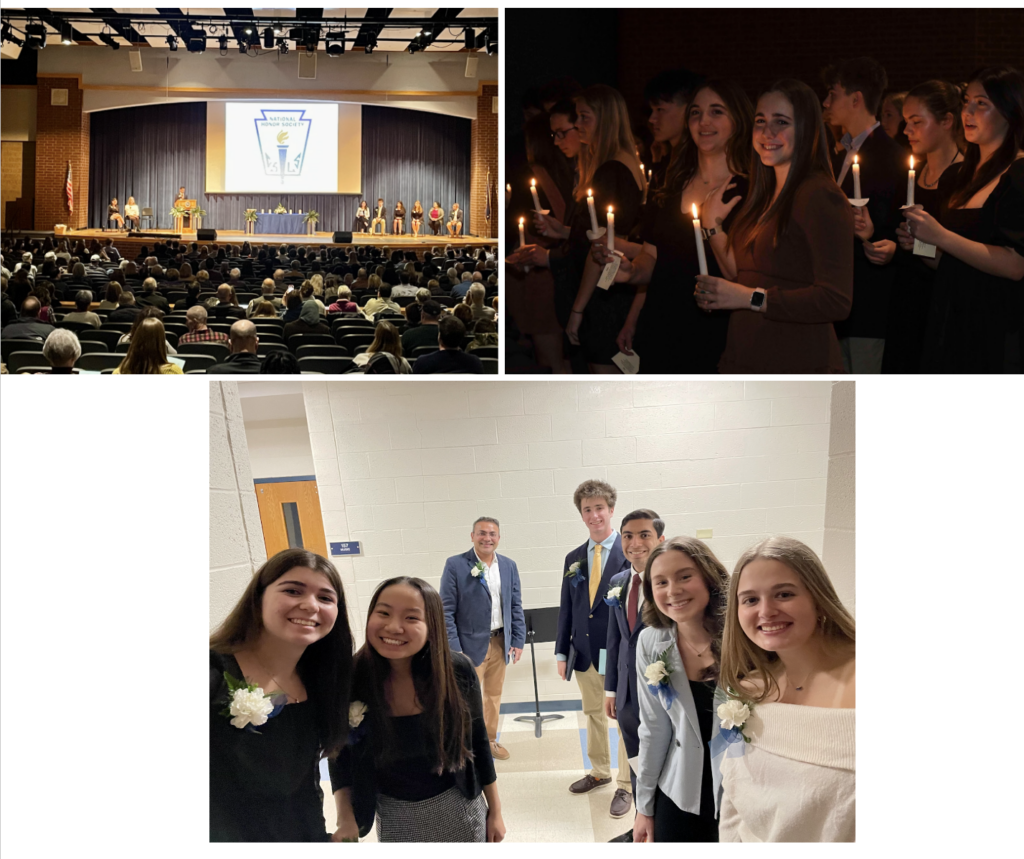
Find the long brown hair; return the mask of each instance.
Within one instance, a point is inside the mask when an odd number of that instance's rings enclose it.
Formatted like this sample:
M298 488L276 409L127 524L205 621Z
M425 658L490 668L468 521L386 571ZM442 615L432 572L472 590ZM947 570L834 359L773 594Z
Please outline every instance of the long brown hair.
M595 127L593 137L586 146L582 147L578 159L580 179L575 194L577 200L585 200L587 188L593 185L593 177L599 167L611 160L621 151L628 153L638 170L639 160L636 155L636 142L631 130L628 110L624 97L615 89L602 83L588 88L576 97L577 106L581 101L591 108L595 117Z
M368 608L367 621L372 616L381 593L392 585L407 585L419 591L423 599L428 639L424 646L412 659L412 673L416 696L423 707L423 725L438 753L438 772L458 772L473 758L469 743L471 716L463 691L456 681L448 640L442 601L437 591L422 579L404 576L387 579L376 588ZM385 692L385 684L391 672L391 661L378 653L367 640L355 655L353 690L352 697L366 704L375 757L378 762L386 762L393 756L396 746L393 723L390 718Z
M720 79L713 79L697 87L685 110L687 125L679 146L674 149L666 173L665 183L655 192L654 201L661 208L673 199L677 201L683 189L695 176L698 168L699 151L689 131L689 115L698 94L704 90L711 90L720 97L734 125L733 133L727 144L726 155L729 168L734 174L746 176L750 168L753 119L753 107L745 91L733 82Z
M759 230L774 220L773 246L777 246L789 223L795 196L801 184L813 174L822 173L833 178L821 108L817 96L807 84L794 79L783 79L775 83L761 94L780 93L792 104L794 113L794 151L784 187L773 204L776 182L774 168L765 166L756 152L751 157L750 182L746 201L736 218L728 237L729 247L738 247L753 242Z
M307 549L298 548L281 551L269 559L257 570L234 608L210 637L210 649L220 654L233 654L255 644L263 630L262 603L266 589L288 572L297 567L308 568L325 576L337 593L337 618L331 631L320 640L306 647L296 666L296 670L308 694L317 726L321 756L334 758L345 742L348 730L349 692L353 661L353 645L343 587L339 575L329 560Z
M1006 64L979 69L970 76L969 81L981 83L988 98L1009 125L1002 144L985 163L981 164L980 148L977 144L967 143L964 160L954 181L947 208L953 209L963 206L979 191L1003 173L1015 159L1024 144L1024 76L1016 69Z
M165 331L162 321L155 317L147 317L141 322L132 337L127 353L119 366L119 374L160 374L167 362Z
M818 631L828 646L836 650L855 647L855 621L842 604L819 558L808 546L793 538L775 536L764 539L744 552L737 562L729 583L720 679L720 685L733 697L751 700L749 684L744 694L740 694L743 680L750 678L761 683L761 692L753 698L755 703L763 701L780 689L773 670L779 661L778 654L763 649L751 641L741 627L738 618L738 587L743 568L756 559L776 560L790 568L809 591L819 615Z
M951 135L959 150L963 152L966 146L962 120L963 95L957 86L947 81L932 79L924 82L910 89L904 96L903 103L912 98L918 99L939 123L948 115L952 116Z
M388 352L401 359L402 355L401 339L397 329L391 322L381 321L376 325L374 340L366 351L369 353Z
M676 623L661 612L654 601L651 577L652 564L654 560L669 551L679 551L691 559L697 567L709 592L709 601L704 611L702 625L711 637L711 653L715 662L705 669L702 678L705 682L717 680L720 669L728 574L724 566L705 543L695 538L679 536L668 539L655 547L648 559L643 580L644 605L642 615L645 626L660 628L672 628Z

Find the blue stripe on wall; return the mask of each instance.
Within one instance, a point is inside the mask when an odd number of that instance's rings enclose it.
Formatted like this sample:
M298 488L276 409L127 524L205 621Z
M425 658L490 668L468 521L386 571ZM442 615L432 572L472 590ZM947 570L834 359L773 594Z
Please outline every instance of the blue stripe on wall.
M254 484L281 483L311 481L315 481L316 479L315 475L307 475L303 476L284 477L268 478L254 478Z

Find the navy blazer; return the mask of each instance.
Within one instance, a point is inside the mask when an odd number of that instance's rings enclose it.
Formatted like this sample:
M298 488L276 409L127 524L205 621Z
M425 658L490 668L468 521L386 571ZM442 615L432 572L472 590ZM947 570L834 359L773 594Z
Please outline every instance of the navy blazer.
M600 649L606 646L609 608L604 600L612 578L629 565L622 552L620 535L616 534L614 543L608 554L600 584L592 604L589 600L589 579L588 550L589 540L569 553L565 558L555 652L568 657L570 642L576 647L576 658L573 671L585 671L593 664L598 667ZM569 567L578 560L586 580L573 587L571 578L566 577Z
M472 576L472 572L478 558L472 547L468 552L447 558L440 585L440 593L444 606L447 633L451 650L464 653L477 667L483 662L489 646L492 603L490 591L485 578ZM506 665L509 660L508 647L523 648L525 643L525 619L522 604L520 578L515 561L496 553L501 583L502 613L506 648L505 657Z
M622 710L629 701L636 707L637 698L636 676L636 646L641 631L645 628L642 618L642 611L638 611L636 627L630 634L626 612L626 602L622 601L621 605L610 607L607 635L607 663L605 679L605 690L616 693L616 707ZM632 573L631 564L628 569L614 576L610 583L610 588L628 586Z

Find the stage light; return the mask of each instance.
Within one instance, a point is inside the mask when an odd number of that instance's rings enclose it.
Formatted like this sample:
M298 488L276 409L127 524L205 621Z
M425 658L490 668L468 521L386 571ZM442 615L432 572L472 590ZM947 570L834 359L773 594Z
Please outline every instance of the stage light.
M281 23L277 23L273 25L273 34L276 36L283 36L283 27Z
M243 41L239 41L238 46L238 52L243 55L247 53L247 44Z
M176 36L172 35L167 35L165 39L166 42L170 51L178 51L178 40Z
M47 34L45 25L41 24L33 24L29 23L25 28L26 37L25 42L25 46L34 50L40 50L46 47Z
M265 49L270 50L275 47L275 38L274 28L269 27L264 30L263 37L263 45Z
M228 47L228 38L226 35L222 35L218 38L219 44L219 48L222 55L226 55Z
M252 35L254 31L252 26L246 26L244 29L244 33L247 35Z
M10 24L4 22L2 32L2 41L10 42L19 47L21 47L25 44L24 40L15 34Z
M105 44L110 47L114 50L120 50L120 45L111 35L104 33L99 36L100 40Z
M64 45L70 45L74 43L72 35L72 25L68 22L61 22L61 43Z
M467 28L465 31L465 48L468 52L476 49L476 43L475 45L476 36L475 31L471 28Z
M206 42L207 38L204 30L200 29L196 31L197 35L193 35L189 39L187 48L190 53L203 53L206 49Z
M332 33L328 32L325 36L325 51L328 56L333 57L344 55L346 47L345 42L346 33L342 32L338 32Z
M366 54L371 54L377 45L377 36L371 33L367 35L366 44L364 50Z
M487 55L491 56L497 54L497 41L493 29L488 29L486 37L486 49Z
M277 46L281 55L286 55L289 51L289 47L286 40L282 38L278 40Z

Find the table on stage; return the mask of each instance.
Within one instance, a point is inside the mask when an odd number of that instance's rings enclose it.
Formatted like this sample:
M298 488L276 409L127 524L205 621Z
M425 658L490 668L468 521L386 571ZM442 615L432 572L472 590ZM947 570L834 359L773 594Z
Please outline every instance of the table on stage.
M274 214L263 213L258 215L254 231L257 234L296 235L305 233L308 229L304 222L305 214Z

